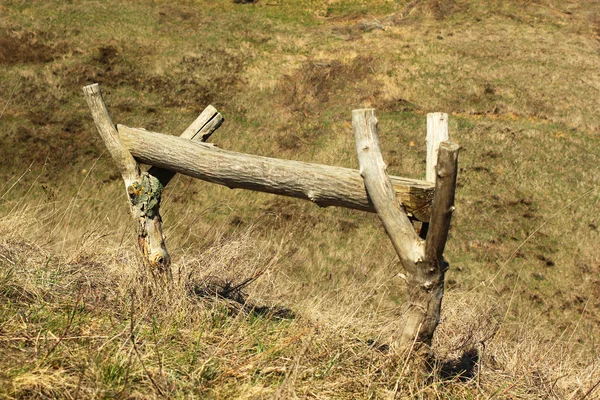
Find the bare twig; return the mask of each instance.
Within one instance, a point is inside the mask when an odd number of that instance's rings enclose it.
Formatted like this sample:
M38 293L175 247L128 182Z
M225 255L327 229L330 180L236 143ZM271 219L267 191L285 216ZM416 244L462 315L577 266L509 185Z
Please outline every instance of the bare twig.
M600 385L600 380L599 380L583 395L580 399L580 400L584 400L585 399L595 391Z

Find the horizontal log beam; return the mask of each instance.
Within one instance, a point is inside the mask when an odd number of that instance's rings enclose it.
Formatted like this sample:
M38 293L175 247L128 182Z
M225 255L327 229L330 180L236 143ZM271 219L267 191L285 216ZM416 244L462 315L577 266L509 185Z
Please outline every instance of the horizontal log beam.
M208 105L199 116L179 137L182 138L202 142L206 142L211 135L221 126L224 121L224 119L220 113L211 105ZM148 171L149 174L156 177L165 188L167 185L176 174L175 172L156 167L151 167Z
M223 150L209 144L194 142L173 136L117 125L117 129L123 144L139 162L166 169L231 188L239 188L270 193L309 200L322 207L337 206L371 212L376 212L371 201L368 197L363 180L358 170L353 169L257 156ZM429 220L431 202L433 197L434 185L426 181L390 176L397 198L416 219L423 221Z

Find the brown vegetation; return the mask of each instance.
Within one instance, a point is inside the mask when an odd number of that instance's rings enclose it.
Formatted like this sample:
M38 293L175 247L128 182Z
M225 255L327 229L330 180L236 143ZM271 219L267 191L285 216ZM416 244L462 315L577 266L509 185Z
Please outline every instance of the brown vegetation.
M598 216L599 80L598 2L591 0L571 2L541 1L263 1L243 7L228 0L213 2L28 2L16 0L0 4L0 177L0 398L139 398L172 397L243 398L522 398L591 399L598 396L597 339L600 334L600 272ZM95 82L102 84L114 121L178 135L209 102L215 105L227 120L214 139L223 149L356 168L349 111L363 106L378 109L382 146L391 174L423 178L425 113L435 111L450 112L450 136L462 146L455 215L446 254L452 266L447 275L447 290L428 377L386 351L404 297L395 256L376 216L347 210L327 209L267 195L233 191L177 176L165 193L164 219L177 285L167 294L153 288L139 267L121 182L93 127L80 87Z

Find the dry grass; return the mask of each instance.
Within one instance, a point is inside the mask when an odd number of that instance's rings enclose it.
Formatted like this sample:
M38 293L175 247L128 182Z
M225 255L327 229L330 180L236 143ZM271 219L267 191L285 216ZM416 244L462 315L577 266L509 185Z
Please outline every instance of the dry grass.
M279 1L236 4L228 0L213 2L37 3L15 0L0 4L0 177L0 382L0 398L459 398L597 398L600 276L598 203L599 87L599 7L597 1L371 1ZM209 102L216 105L228 120L214 138L225 149L356 168L349 111L362 106L377 107L384 156L393 174L423 177L425 113L438 110L451 113L451 136L462 145L456 213L446 254L451 264L443 313L429 376L385 350L404 296L394 253L376 216L342 209L318 209L310 204L248 192L237 192L178 176L166 190L163 215L177 283L167 294L155 286L139 267L120 179L93 129L79 88L92 81L101 83L113 121L171 133L181 132Z
M95 231L96 235L114 237L105 244L50 252L32 242L24 241L30 221L38 219L36 211L22 209L0 220L2 275L0 279L0 294L3 303L1 325L3 378L2 396L12 398L42 397L59 398L137 398L160 397L270 398L308 397L335 398L524 398L579 398L597 381L596 355L579 338L585 328L585 311L576 322L565 327L557 338L546 317L528 309L526 318L507 319L508 308L490 287L483 286L469 290L451 290L445 298L444 317L437 334L431 375L425 376L400 356L387 352L385 333L396 312L386 302L390 289L384 270L374 271L365 279L342 284L335 289L320 285L307 297L298 282L281 270L281 260L288 246L274 235L259 239L254 226L215 235L214 241L198 251L180 249L175 264L175 285L166 291L153 283L140 266L130 239L110 245L119 236L103 231L109 224Z

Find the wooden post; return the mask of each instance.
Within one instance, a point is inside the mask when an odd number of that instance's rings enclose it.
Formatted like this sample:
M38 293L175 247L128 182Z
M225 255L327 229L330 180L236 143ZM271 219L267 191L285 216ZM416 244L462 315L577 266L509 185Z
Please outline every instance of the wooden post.
M130 211L137 224L138 244L144 259L152 268L152 272L168 281L172 279L170 267L170 257L167 251L162 230L162 222L159 212L160 201L163 186L157 178L140 170L139 166L128 150L121 145L119 135L109 115L98 84L93 84L83 88L86 99L92 113L98 131L122 175L130 203Z
M426 169L426 180L435 184L436 168L438 157L438 148L443 141L449 140L448 121L448 115L445 113L436 112L436 113L427 113L427 129L426 142L427 146Z
M130 203L130 211L137 224L138 245L145 261L151 268L152 274L166 281L172 281L172 275L170 265L170 257L167 250L162 229L162 221L159 210L162 192L175 173L152 167L146 172L141 171L138 164L126 147L121 144L121 139L109 115L98 84L83 87L83 91L89 106L98 131L114 160L123 178ZM203 112L185 131L182 136L188 139L206 140L223 122L223 117L210 105Z
M404 303L400 331L394 344L401 351L409 348L415 343L418 348L428 347L439 322L444 285L444 274L447 268L442 256L447 236L453 208L457 166L458 145L447 141L441 145L439 160L436 167L437 180L432 207L429 232L425 241L417 235L407 215L404 207L393 194L379 146L375 109L359 109L352 112L356 146L361 174L372 202L398 255L406 276L407 288L407 299Z
M449 139L448 122L448 114L438 112L436 113L427 113L427 122L426 145L427 149L426 162L426 180L434 184L436 183L436 168L438 157L438 150L441 143ZM425 239L428 233L429 227L429 222L420 223L419 234L421 238Z

